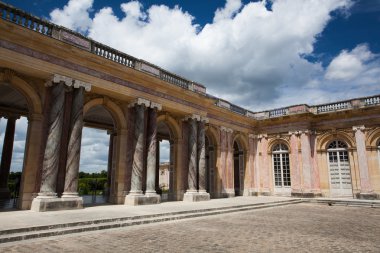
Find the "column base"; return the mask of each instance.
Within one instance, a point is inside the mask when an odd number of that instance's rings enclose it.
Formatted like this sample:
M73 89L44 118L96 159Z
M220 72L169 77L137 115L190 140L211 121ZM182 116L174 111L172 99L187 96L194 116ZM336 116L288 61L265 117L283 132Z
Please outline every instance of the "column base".
M222 196L225 198L230 198L235 197L235 190L233 189L226 189L222 191Z
M259 196L260 194L258 189L249 189L248 192L247 196Z
M149 193L147 194L128 194L125 198L124 204L127 205L131 205L135 206L138 205L142 205L159 204L161 201L161 196L155 193Z
M69 197L63 198L53 197L39 196L35 198L34 198L32 202L31 209L33 211L39 212L52 211L65 210L82 209L83 207L83 198L78 196L74 197Z
M11 198L11 194L8 188L1 188L0 191L0 199L5 200L5 199L9 199Z
M193 202L206 201L210 200L210 194L206 192L197 192L189 191L184 194L183 201L188 202Z
M319 192L292 192L291 195L293 197L310 198L322 197L322 194Z
M260 196L272 196L273 195L269 189L262 189L259 193Z
M377 194L373 192L371 193L359 193L355 194L357 199L364 199L371 200L380 199L380 195Z

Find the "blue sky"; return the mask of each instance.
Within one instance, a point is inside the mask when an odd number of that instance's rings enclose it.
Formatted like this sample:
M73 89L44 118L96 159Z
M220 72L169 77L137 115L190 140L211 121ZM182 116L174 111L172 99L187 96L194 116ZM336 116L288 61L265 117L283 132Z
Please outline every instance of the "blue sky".
M363 96L380 94L380 0L275 0L271 1L223 0L184 1L164 0L117 1L83 0L2 0L8 3L33 14L82 33L96 40L139 58L146 60L206 86L209 93L254 111L305 103L312 105ZM90 169L99 166L104 167L106 163L108 136L104 133L91 130L85 130L83 148L87 151L80 161ZM24 138L23 130L17 130L19 140ZM100 161L94 163L92 157L101 157ZM161 160L167 160L169 155L165 155ZM4 119L0 124L0 128L4 126ZM23 146L19 141L17 148ZM93 145L95 139L98 145ZM162 147L167 150L167 144ZM14 165L20 166L20 161Z

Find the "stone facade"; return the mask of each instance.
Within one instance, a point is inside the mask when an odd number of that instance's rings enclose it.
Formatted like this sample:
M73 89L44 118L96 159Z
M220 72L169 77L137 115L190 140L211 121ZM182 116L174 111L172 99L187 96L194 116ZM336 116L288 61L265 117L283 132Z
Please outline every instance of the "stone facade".
M8 192L6 182L11 160L15 120L21 116L27 117L28 123L25 155L19 195L19 208L40 211L79 208L83 207L82 200L78 193L78 175L82 130L83 126L105 129L110 133L110 147L108 168L109 202L116 204L155 204L160 202L160 196L157 192L158 184L159 151L157 141L163 135L170 139L171 156L169 169L170 191L171 200L198 201L222 197L270 195L280 195L310 197L345 197L372 199L380 197L380 97L376 96L316 106L300 105L257 113L235 106L227 101L207 96L205 87L187 80L148 63L111 49L68 30L61 33L60 27L37 20L45 30L36 31L26 26L20 26L19 20L27 18L28 14L22 14L8 6L6 10L15 12L13 20L2 15L0 22L0 116L8 120L0 169L0 197L7 198ZM169 129L165 134L159 126L162 122Z

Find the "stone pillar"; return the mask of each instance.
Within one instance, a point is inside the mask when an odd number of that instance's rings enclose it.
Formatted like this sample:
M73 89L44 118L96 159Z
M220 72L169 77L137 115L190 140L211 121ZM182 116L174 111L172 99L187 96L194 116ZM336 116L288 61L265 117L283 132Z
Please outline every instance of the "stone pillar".
M258 196L259 194L260 182L259 177L258 158L258 154L257 143L258 145L257 135L251 134L249 134L249 161L250 181L250 188L248 194L250 196Z
M300 163L299 158L299 146L298 142L299 138L299 132L297 131L292 131L294 132L289 132L290 138L290 149L291 147L290 156L290 162L291 184L291 195L294 196L300 196L302 195L301 186Z
M227 141L227 148L226 167L227 187L226 191L227 197L234 197L235 195L234 182L234 151L232 135L233 131L233 130L228 128L226 129Z
M192 119L189 119L189 143L188 141L189 149L189 161L188 165L189 169L188 174L188 188L187 192L191 193L192 192L197 192L197 124L196 120Z
M10 192L8 188L8 178L11 166L11 164L13 149L15 129L15 125L17 117L8 117L5 134L2 153L0 169L0 199L9 199L11 195L10 196Z
M317 143L317 135L316 131L312 131L310 134L310 138L311 156L312 167L311 176L311 190L314 197L322 197L322 195L320 187L320 177L318 164Z
M148 113L147 141L147 176L145 198L146 196L146 204L156 204L160 203L160 196L156 192L156 178L160 175L156 174L157 154L157 107L152 106L155 103L151 103L151 107L154 108L149 108Z
M145 146L144 143L144 130L145 122L144 118L145 110L145 105L135 105L135 117L134 140L134 144L135 148L133 156L132 176L131 181L131 189L130 194L138 195L142 194L142 187L143 165L143 151Z
M72 200L75 198L79 207L83 207L83 198L78 196L78 182L79 172L80 158L81 144L83 124L83 116L84 94L84 87L80 87L73 90L73 97L72 101L70 123L69 140L67 150L67 157L64 190L62 198L69 198Z
M354 125L353 130L355 134L355 138L357 149L358 160L360 179L360 193L358 193L356 197L358 198L367 199L375 199L377 196L375 192L373 190L371 186L369 175L369 170L368 165L366 148L365 139L365 127L363 126L355 126Z
M226 179L226 155L227 149L226 144L227 146L226 139L226 128L224 127L220 127L220 154L218 170L220 177L220 182L219 186L220 192L217 194L220 194L221 197L226 197L227 182Z
M134 119L135 119L133 132L134 130L133 141L134 148L131 181L131 188L128 195L125 198L125 205L140 205L147 204L147 199L146 199L142 188L143 184L144 164L146 160L144 157L144 152L146 147L145 124L146 120L145 119L146 112L145 114L146 108L150 108L151 102L141 98L137 98L134 102L130 104L130 107L134 107Z
M259 173L261 177L261 184L262 182L260 193L262 195L267 196L271 195L271 192L269 184L269 176L271 173L271 167L269 166L268 151L268 138L267 134L261 134L257 136L260 143L259 148L260 164L260 171Z
M205 147L205 123L208 119L202 118L198 123L198 160L199 180L199 188L198 193L202 196L202 200L209 200L210 198L210 194L206 192L206 160L205 156L206 152Z
M205 154L204 145L205 141L204 130L204 124L203 127L203 133L200 133L200 135L203 135L203 140L201 140L201 146L203 142L203 161L201 162L198 158L202 154L198 154L198 144L199 138L202 138L202 136L198 136L198 126L197 121L201 121L201 120L201 116L197 115L193 115L187 118L189 123L188 146L189 159L188 166L188 188L184 196L184 201L188 201L192 202L197 201L209 200L210 198L209 194L205 192L205 185L203 182L203 189L199 192L197 188L198 182L197 168L200 164L205 167L204 160L205 160L204 156ZM205 168L201 168L204 175L202 175L203 179L205 175ZM203 117L202 121L205 120Z
M302 196L305 197L313 197L313 195L311 191L311 182L312 166L311 155L310 136L310 132L311 131L307 130L301 132L301 147L302 167L303 183L301 189L302 187Z
M61 154L62 130L63 126L65 101L65 86L73 86L77 88L83 87L87 91L91 90L91 85L83 82L59 75L54 75L51 81L47 81L47 86L51 86L51 93L51 97L45 99L50 103L46 106L50 109L46 112L45 119L47 122L47 135L42 167L41 183L40 190L37 197L33 200L31 209L35 211L46 211L82 208L82 202L75 197L73 199L67 198L57 198L56 190L60 156ZM80 120L81 113L79 108L83 108L83 98L78 97L81 102L78 109L77 107L80 102L76 102L72 109L78 115L74 115L75 122L69 122L77 125L73 127L70 127L73 138L70 137L71 144L71 148L80 149L81 134L83 122L83 118ZM71 157L67 164L70 165L68 178L68 184L65 183L65 192L67 187L68 193L66 196L74 196L77 189L73 189L75 185L72 180L77 180L74 170L79 167L79 154L72 153L69 151ZM83 97L83 90L79 92ZM77 162L78 166L76 167Z
M63 122L64 107L64 103L65 91L64 84L60 82L60 83L55 84L51 87L52 91L51 96L52 96L50 108L50 111L47 116L48 126L48 132L47 141L44 153L40 191L37 198L56 198L56 182L58 170L59 156L61 139L61 135Z

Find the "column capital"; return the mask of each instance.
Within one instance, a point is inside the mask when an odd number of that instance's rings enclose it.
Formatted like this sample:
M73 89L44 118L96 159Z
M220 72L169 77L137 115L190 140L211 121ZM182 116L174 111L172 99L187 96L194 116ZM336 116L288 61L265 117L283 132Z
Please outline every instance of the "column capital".
M257 135L257 138L261 140L262 139L267 139L268 137L269 136L265 133Z
M220 128L221 131L224 131L228 133L233 133L233 129L222 126Z
M366 128L365 127L364 125L359 125L361 126L354 126L353 125L352 130L355 132L359 131L364 132Z
M206 116L201 116L201 120L200 121L205 123L209 123L209 118L205 117Z
M148 108L151 106L151 102L149 100L142 98L136 98L135 100L128 105L128 107L133 107L137 105L143 105Z
M68 86L72 86L73 82L73 79L69 77L64 76L59 74L54 74L45 84L46 87L50 87L54 84L52 83L58 83L62 82L66 85Z
M150 108L154 109L158 109L156 110L161 111L162 109L162 105L158 103L152 102L150 102Z
M90 83L82 82L84 81L74 80L73 85L74 88L77 88L84 87L85 91L89 92L90 90L91 92L91 85Z
M288 133L291 137L293 135L298 136L302 134L302 131L289 131Z
M201 121L201 116L196 114L193 114L185 116L183 120L186 121L190 119L192 119L196 121Z

